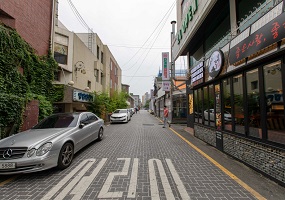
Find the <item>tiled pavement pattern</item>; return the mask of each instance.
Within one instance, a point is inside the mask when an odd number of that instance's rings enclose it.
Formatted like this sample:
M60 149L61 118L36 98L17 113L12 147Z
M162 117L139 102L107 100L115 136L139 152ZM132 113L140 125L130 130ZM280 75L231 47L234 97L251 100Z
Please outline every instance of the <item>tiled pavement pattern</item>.
M104 132L105 136L101 142L94 142L76 154L75 158L72 164L68 169L61 171L54 169L31 174L19 175L15 180L0 187L0 199L62 199L66 200L73 199L99 199L98 194L101 199L141 199L145 200L150 199L190 199L194 200L215 199L234 199L238 200L247 199L255 199L251 194L193 149L185 142L167 128L162 128L162 124L153 116L146 111L140 111L140 113L134 114L131 121L126 124L114 124L107 126ZM13 177L0 177L0 182ZM73 171L81 164L85 164L77 171ZM138 159L138 168L136 168L136 162ZM150 174L156 178L150 179ZM158 193L154 192L157 186ZM179 179L183 183L179 185ZM93 163L91 159L96 159ZM171 168L169 162L173 164ZM162 175L164 171L166 176ZM154 170L151 170L153 165Z

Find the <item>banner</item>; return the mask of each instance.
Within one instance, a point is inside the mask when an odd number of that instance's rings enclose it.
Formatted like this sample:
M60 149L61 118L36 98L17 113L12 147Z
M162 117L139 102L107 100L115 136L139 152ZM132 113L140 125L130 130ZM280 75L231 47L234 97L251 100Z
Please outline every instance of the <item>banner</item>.
M169 81L163 81L162 84L162 90L165 91L170 91L171 87L171 82Z

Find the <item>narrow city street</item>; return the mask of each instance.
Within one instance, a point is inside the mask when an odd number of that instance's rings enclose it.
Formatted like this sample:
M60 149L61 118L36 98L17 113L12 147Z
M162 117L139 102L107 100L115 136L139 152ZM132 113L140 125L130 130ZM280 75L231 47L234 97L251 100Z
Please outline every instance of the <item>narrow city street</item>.
M62 171L55 169L29 174L22 174L14 176L0 176L0 199L66 199L170 199L243 199L285 199L285 189L262 176L258 173L209 146L184 131L182 125L173 124L170 128L162 128L162 122L144 109L131 117L130 123L105 125L104 139L100 142L94 142L76 154L70 167ZM242 177L237 177L233 174L238 174Z

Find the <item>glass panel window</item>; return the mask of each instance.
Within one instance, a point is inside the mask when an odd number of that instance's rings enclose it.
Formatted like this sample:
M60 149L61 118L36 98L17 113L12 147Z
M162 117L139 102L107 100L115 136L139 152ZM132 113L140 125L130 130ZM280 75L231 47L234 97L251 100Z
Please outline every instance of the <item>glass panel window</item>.
M279 62L272 63L263 67L264 79L264 85L265 93L267 104L267 109L266 107L267 112L266 121L267 128L268 140L280 143L285 144L285 133L284 108L283 93L282 86L281 65L281 61L277 61Z
M247 98L248 114L249 136L260 138L261 138L262 132L262 131L260 127L260 100L259 95L260 97L258 83L259 83L258 70L257 68L246 73L247 91Z
M55 43L54 48L54 59L60 64L65 64L66 66L67 62L68 48L67 46Z
M240 75L234 76L233 78L234 82L233 85L234 103L233 101L234 112L235 132L243 134L245 134L244 119L244 104L243 97L244 99L243 86L243 77L241 73Z
M209 123L211 119L210 116L209 105L208 101L209 102L208 88L207 86L203 88L204 98L203 104L204 116L204 123L205 125L209 125Z
M194 90L194 110L195 122L198 123L198 117L199 119L198 114L198 90Z
M232 131L232 121L231 104L231 87L230 80L229 78L222 81L223 85L223 96L222 94L223 100L223 121L224 119L223 128L225 130Z
M203 93L202 94L202 89L198 89L198 114L197 112L198 118L199 118L198 123L202 123L202 115L203 107L203 103L202 99L203 101L202 97Z
M215 127L215 119L214 110L215 100L214 87L213 85L209 85L209 108L211 112L210 115L210 126Z

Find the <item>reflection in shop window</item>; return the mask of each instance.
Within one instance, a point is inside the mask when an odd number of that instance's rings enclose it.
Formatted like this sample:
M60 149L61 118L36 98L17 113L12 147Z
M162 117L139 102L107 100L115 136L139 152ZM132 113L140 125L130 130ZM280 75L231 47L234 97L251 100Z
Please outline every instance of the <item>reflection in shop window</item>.
M213 85L209 85L209 108L213 110L213 115L212 113L213 117L212 116L213 120L210 121L210 126L215 127L215 112L214 114L215 100L214 87Z
M209 100L208 92L208 88L207 86L203 88L204 97L203 106L204 123L205 125L209 125L211 118L209 110L209 102L208 104Z
M246 73L247 91L247 98L248 114L249 136L255 137L257 138L261 138L262 134L262 132L260 124L261 119L260 110L260 96L259 89L258 85L255 85L255 83L259 83L258 70L257 68ZM252 87L252 83L254 83L254 86L255 87Z
M234 121L235 127L234 125L235 130L233 130L237 133L245 134L244 119L244 105L243 100L244 96L243 91L243 81L242 83L243 77L241 73L240 75L234 76L233 79L234 81L233 86L234 100L233 104L234 108Z
M266 118L266 124L267 128L268 140L279 143L285 144L285 131L284 110L283 91L282 87L281 64L281 60L276 62L272 63L263 67L265 96L266 96L267 105L266 110L267 115Z
M195 122L198 123L198 91L196 90L194 90L194 112Z
M202 95L203 95L201 87L199 90L198 88L198 103L197 101L198 105L198 109L197 111L198 119L198 123L202 123L202 117L203 103Z
M223 83L223 106L223 122L224 130L232 131L232 121L231 104L231 87L230 80L229 78L222 81Z

